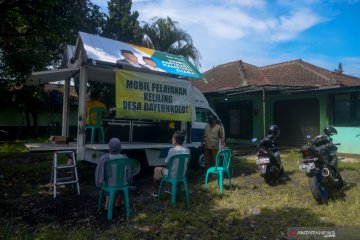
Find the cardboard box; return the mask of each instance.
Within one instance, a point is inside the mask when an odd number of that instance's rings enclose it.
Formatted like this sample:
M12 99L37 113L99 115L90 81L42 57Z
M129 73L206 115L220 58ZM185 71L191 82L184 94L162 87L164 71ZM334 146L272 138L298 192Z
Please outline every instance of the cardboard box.
M49 139L49 141L53 142L51 143L60 144L65 144L67 143L66 139L67 140L65 136L51 136Z

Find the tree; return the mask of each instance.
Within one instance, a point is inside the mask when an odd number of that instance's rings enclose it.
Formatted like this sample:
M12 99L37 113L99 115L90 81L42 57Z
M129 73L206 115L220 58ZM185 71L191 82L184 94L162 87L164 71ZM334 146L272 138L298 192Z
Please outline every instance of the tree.
M335 69L334 71L339 73L342 74L343 72L343 70L342 63L339 63L338 65L338 69Z
M201 56L199 51L195 47L193 44L193 41L191 37L188 33L177 26L177 22L172 20L170 17L162 18L154 17L152 19L152 23L146 23L142 29L144 34L143 43L145 46L156 50L178 55L182 55L192 61L196 67L200 67L200 60Z
M142 38L141 29L139 23L137 19L140 14L136 11L131 13L132 0L110 0L108 3L108 7L109 15L103 30L102 36L117 40L135 44L140 43Z
M138 11L131 12L132 0L110 0L108 3L108 15L106 19L106 22L102 30L101 36L129 43L137 44L141 43L142 36L141 29L139 23L137 19L139 15ZM108 105L115 105L114 100L115 92L114 88L106 84L98 82L92 82L89 87L90 91L96 91L102 93L100 96L101 100L103 101Z
M74 44L79 30L94 33L100 33L104 23L104 19L105 15L99 11L99 7L93 4L88 0L63 1L61 0L10 0L6 1L0 1L0 78L11 92L13 103L17 104L20 109L24 110L27 120L31 114L33 120L35 135L37 127L37 110L41 104L41 89L32 87L23 86L25 80L31 71L36 70L44 70L49 66L58 67L66 44Z

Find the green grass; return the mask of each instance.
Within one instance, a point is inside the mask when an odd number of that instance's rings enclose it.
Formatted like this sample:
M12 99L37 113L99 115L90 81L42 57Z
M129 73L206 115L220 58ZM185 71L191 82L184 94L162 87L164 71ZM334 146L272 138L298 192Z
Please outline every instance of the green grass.
M145 239L286 239L286 227L360 227L360 193L359 189L360 177L360 161L354 162L342 162L338 165L342 171L345 181L350 182L349 186L342 195L335 196L327 205L318 205L313 198L308 187L308 179L303 172L298 171L300 155L297 151L290 151L282 153L282 159L285 170L292 179L285 184L272 187L268 186L256 172L255 158L233 157L231 171L233 175L231 190L228 185L228 178L224 179L225 191L221 195L216 184L216 180L211 178L208 189L203 188L204 179L202 170L189 172L188 179L191 193L189 207L184 203L184 195L178 196L176 208L171 208L170 197L166 194L161 200L146 198L149 192L137 192L133 199L134 210L132 218L126 222L123 216L118 216L116 221L91 226L79 223L70 228L57 222L32 226L28 226L17 219L5 219L0 216L0 239ZM40 173L49 175L45 160L37 166L33 166L37 173L32 175L31 167L20 167L10 174L23 174L28 177L38 177ZM148 190L152 184L149 177ZM95 198L93 206L97 205Z
M0 154L3 156L13 154L19 152L25 152L26 150L24 143L20 143L20 142L18 143L14 143L10 144L8 143L0 144Z
M45 143L49 142L48 139L46 139L43 137L39 138L30 138L25 141L14 141L10 143L0 143L0 157L5 157L17 155L22 153L27 152L27 150L25 146L25 143L35 143L33 142L40 143Z

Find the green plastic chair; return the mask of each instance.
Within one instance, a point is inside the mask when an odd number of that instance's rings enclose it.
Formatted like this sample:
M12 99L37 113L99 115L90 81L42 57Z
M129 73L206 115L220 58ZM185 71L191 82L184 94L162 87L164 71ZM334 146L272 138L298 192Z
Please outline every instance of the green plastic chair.
M104 138L104 129L102 124L103 118L107 114L107 110L104 108L100 107L90 108L89 115L90 123L88 124L86 128L87 130L90 129L91 131L91 144L95 143L94 142L95 135L95 131L98 130L98 139L100 143L105 143ZM96 117L96 120L95 125L91 125L91 120L94 113Z
M171 157L168 162L168 175L162 178L160 184L158 194L160 199L161 194L162 186L164 182L171 183L172 187L171 196L171 202L173 207L175 207L176 201L176 196L178 183L183 183L186 196L186 200L188 205L189 203L189 195L187 183L186 175L190 160L190 154L178 154ZM176 175L176 178L172 177L173 174L171 170L173 165L173 164L177 164L178 162L178 167Z
M232 150L230 149L225 149L223 150L218 152L216 156L216 165L215 167L211 167L207 170L205 182L205 187L207 188L209 174L216 174L217 176L217 180L219 188L221 193L223 192L223 173L226 172L228 176L229 182L231 188L231 176L229 171L229 167L232 154Z
M115 195L117 191L123 191L127 216L127 219L131 215L131 211L129 201L129 193L130 183L127 182L126 178L126 174L125 167L130 166L133 173L139 165L138 161L131 159L125 158L120 159L116 159L110 160L105 162L104 173L104 182L101 189L99 199L98 207L98 211L100 211L102 204L102 198L103 192L108 192L109 194L108 216L108 220L112 220L112 214L114 202Z

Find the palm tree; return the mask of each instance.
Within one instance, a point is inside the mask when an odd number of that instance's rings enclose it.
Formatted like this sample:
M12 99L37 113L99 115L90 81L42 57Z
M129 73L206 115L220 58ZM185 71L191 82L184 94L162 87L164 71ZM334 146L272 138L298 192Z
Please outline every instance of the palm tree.
M194 63L194 65L198 68L201 66L199 61L201 57L200 52L194 47L192 38L187 32L176 26L178 24L175 20L174 22L170 17L164 18L155 17L151 19L153 23L145 23L142 29L144 34L143 43L146 47L165 52L177 55L181 55L187 58Z

